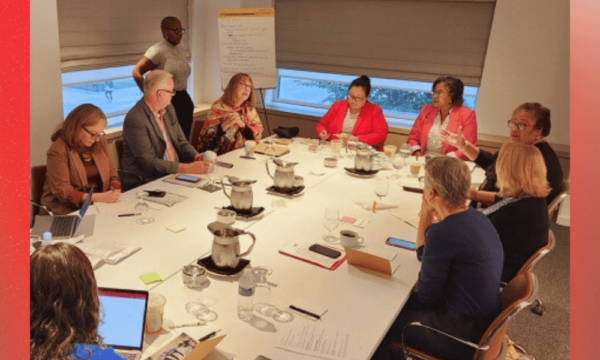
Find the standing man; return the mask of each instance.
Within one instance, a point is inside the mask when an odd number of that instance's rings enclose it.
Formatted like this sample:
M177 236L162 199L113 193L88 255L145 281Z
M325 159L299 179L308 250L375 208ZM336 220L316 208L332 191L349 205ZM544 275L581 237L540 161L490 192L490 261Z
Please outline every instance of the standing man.
M156 179L168 174L181 173L203 174L208 172L208 163L203 161L203 155L198 153L187 140L177 120L177 116L171 102L174 93L174 82L171 74L162 70L152 70L146 77L143 84L143 96L126 115L123 126L123 149L122 164L124 171L122 182L126 190L131 188Z

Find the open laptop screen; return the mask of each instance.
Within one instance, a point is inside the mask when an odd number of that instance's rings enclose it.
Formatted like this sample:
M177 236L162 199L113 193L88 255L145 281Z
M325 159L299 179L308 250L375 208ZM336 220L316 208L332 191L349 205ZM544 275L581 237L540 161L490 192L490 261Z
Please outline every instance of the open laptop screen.
M142 350L145 319L148 297L148 292L145 291L99 288L98 292L100 305L100 321L98 333L102 338L103 345L109 346L118 349Z
M76 222L76 226L75 229L77 230L79 227L91 202L91 200L93 192L93 187L88 193L88 195L81 208L79 212L79 216Z

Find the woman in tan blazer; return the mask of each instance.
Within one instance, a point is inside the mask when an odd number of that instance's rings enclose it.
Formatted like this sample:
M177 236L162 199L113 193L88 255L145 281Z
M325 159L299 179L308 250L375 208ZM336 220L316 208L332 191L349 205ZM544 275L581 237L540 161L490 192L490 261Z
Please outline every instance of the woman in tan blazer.
M53 142L47 152L47 169L41 202L51 211L55 214L67 214L80 208L87 197L87 193L90 188L94 188L91 202L100 202L113 203L117 201L120 195L121 186L117 172L111 161L107 151L107 143L103 138L107 120L102 110L91 104L84 104L73 109L66 119L53 134L51 138Z

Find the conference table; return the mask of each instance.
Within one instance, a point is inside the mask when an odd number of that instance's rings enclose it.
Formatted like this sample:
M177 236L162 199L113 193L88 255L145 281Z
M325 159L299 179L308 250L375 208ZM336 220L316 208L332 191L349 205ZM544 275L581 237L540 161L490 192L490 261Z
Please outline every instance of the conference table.
M206 226L215 221L218 209L231 204L221 190L211 193L201 189L179 185L159 179L122 194L119 206L135 205L137 191L158 189L188 198L170 207L149 203L152 208L143 214L156 220L146 225L137 224L137 217L120 217L115 213L101 213L92 208L96 215L94 234L84 242L103 242L125 246L141 246L140 250L115 265L104 264L95 270L98 286L147 290L167 297L162 333L145 336L144 359L182 332L196 339L216 330L225 337L207 359L305 359L309 358L336 359L369 359L407 300L417 280L420 265L414 251L388 246L384 241L391 236L416 241L416 228L398 214L399 209L415 215L421 203L421 194L403 191L402 184L419 183L409 175L408 165L399 170L400 179L390 179L389 192L382 202L396 208L372 210L371 204L377 199L374 191L376 177L387 177L395 173L383 155L378 156L383 168L376 176L367 178L351 176L343 168L353 168L354 156L342 149L336 168L324 167L323 159L333 155L326 143L316 151L310 151L304 139L296 138L289 146L290 152L279 158L298 163L294 168L295 175L303 177L305 189L299 195L291 197L269 194L266 189L274 184L264 167L267 161L273 174L274 166L269 156L256 153L253 159L240 158L245 150L241 149L219 156L218 160L234 164L232 168L218 168L219 176L232 175L244 179L258 181L252 186L254 207L264 207L264 212L255 218L238 220L231 226L255 234L257 243L247 257L251 267L266 266L273 271L266 279L273 285L266 291L268 302L283 310L294 304L307 304L325 311L320 320L292 311L293 321L281 322L255 312L252 321L242 321L237 316L238 286L239 275L227 277L210 273L201 289L190 289L182 282L182 267L210 255L213 236ZM333 233L339 236L340 230L354 230L365 239L359 248L368 252L398 253L400 267L391 275L348 264L346 260L334 271L281 254L279 250L291 242L328 244L321 239L328 232L322 224L325 207L338 207L340 215L364 220L367 225L361 228L341 220ZM215 301L209 308L219 316L205 326L185 327L169 330L170 325L194 323L196 319L185 310L185 303L198 298L207 298ZM318 354L303 349L297 337L318 334L319 340L333 347ZM139 277L150 272L157 272L163 281L146 285ZM242 252L251 244L250 236L240 236ZM483 179L483 171L475 169L473 176L475 184ZM186 229L175 234L168 228ZM344 251L338 243L330 245Z

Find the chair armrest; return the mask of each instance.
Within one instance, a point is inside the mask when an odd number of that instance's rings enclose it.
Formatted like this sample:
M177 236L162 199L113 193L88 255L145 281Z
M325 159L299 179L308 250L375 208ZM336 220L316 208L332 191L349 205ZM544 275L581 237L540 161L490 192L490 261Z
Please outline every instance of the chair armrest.
M459 338L432 327L424 325L420 322L416 321L417 322L412 322L408 324L403 328L402 335L402 345L403 351L406 357L408 354L404 340L404 334L407 328L411 326L420 327L429 330L433 331L446 337L451 339L478 350L482 351L486 351L489 349L489 345L480 346L476 344L469 341L465 340Z

